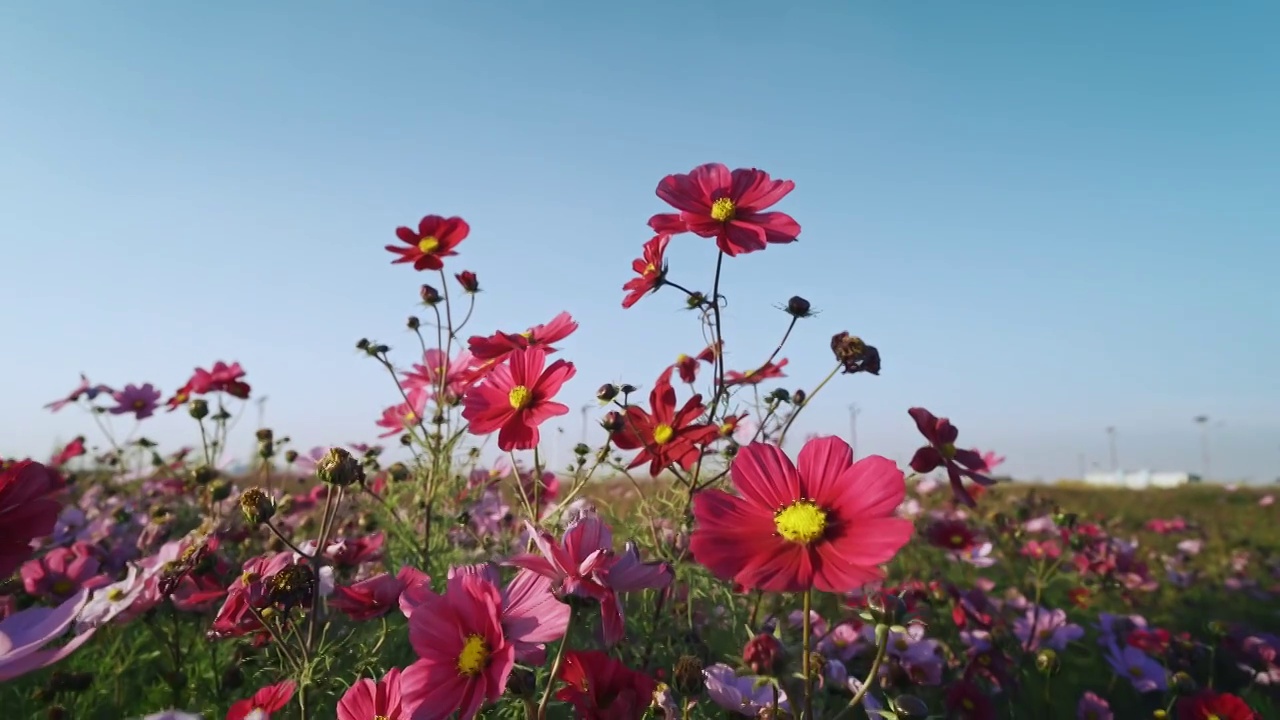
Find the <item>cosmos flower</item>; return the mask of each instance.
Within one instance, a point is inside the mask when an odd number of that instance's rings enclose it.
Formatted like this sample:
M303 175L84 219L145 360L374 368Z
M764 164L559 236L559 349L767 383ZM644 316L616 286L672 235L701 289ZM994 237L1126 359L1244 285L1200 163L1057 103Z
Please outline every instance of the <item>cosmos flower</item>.
M948 418L938 418L923 407L910 408L909 413L915 422L919 431L929 443L918 449L910 462L911 468L918 473L928 473L940 467L945 467L955 498L971 508L977 504L974 499L964 486L963 478L968 478L981 485L992 485L994 481L981 474L986 468L982 457L974 451L955 448L958 431Z
M623 308L629 308L647 293L656 292L664 282L667 269L664 257L666 248L670 240L670 234L657 234L643 245L642 257L632 262L633 271L639 276L627 281L622 288L626 293L622 303Z
M643 673L635 671L601 651L570 651L565 653L558 677L566 684L556 694L556 698L573 706L576 712L575 717L585 720L641 720L651 705L657 684L653 679Z
M1241 698L1229 693L1219 693L1207 688L1193 695L1179 699L1176 708L1178 720L1261 720L1261 715L1255 711Z
M61 502L54 497L66 484L60 473L42 464L28 459L0 466L0 526L5 530L0 536L0 578L8 577L32 555L31 540L52 534L61 509Z
M43 406L53 412L57 412L67 405L77 402L82 396L91 401L101 394L113 394L113 389L105 385L91 385L85 374L81 373L81 383L63 398L49 403Z
M140 386L129 384L111 395L117 404L108 410L111 414L121 415L119 414L133 413L138 420L152 416L162 394L149 383Z
M238 701L231 706L226 716L226 720L269 720L272 714L285 708L291 699L296 689L296 683L290 679L276 684L264 687L255 692L251 698Z
M756 169L737 169L730 171L724 164L710 163L696 167L688 174L670 174L660 182L656 191L657 196L678 210L679 214L656 214L648 222L656 233L674 234L688 232L707 238L715 238L718 248L727 255L734 256L764 249L767 243L789 243L796 240L801 228L791 216L780 212L760 212L775 204L794 189L794 182L787 180L772 180L767 172Z
M561 359L545 366L546 352L538 346L512 351L506 363L495 366L481 382L469 390L463 399L464 407L462 415L470 424L471 434L486 435L498 431L497 446L505 452L534 449L538 445L540 438L539 425L551 418L567 414L568 407L551 399L576 372L573 364Z
M406 227L397 227L396 236L406 246L387 245L384 249L398 256L391 264L412 263L415 270L441 270L443 266L443 258L457 255L455 248L469 235L469 224L460 217L445 218L438 215L429 215L422 218L416 230Z
M79 633L69 642L59 647L47 650L42 648L60 637L74 621L88 599L88 590L82 590L56 607L32 607L12 614L0 621L0 682L4 682L55 663L69 655L86 642L95 633L92 629Z
M694 512L697 523L690 542L694 559L720 577L748 588L774 592L798 592L813 588L827 592L848 592L884 577L879 565L890 560L912 535L913 523L893 515L906 494L903 474L891 461L876 455L854 462L851 447L835 436L809 441L800 452L797 466L776 446L755 442L740 449L731 466L731 478L739 496L715 488L695 495Z
M628 467L633 468L648 462L651 476L657 476L670 465L678 465L685 469L690 469L701 455L701 447L719 437L719 428L698 422L704 412L701 395L695 393L677 412L675 391L671 384L672 367L668 367L659 377L650 394L650 411L645 410L635 405L629 405L624 413L621 429L612 434L612 442L621 450L640 450Z
M394 668L385 674L381 680L363 678L352 685L339 701L337 711L337 720L409 720L410 716L403 706L401 696L401 670Z

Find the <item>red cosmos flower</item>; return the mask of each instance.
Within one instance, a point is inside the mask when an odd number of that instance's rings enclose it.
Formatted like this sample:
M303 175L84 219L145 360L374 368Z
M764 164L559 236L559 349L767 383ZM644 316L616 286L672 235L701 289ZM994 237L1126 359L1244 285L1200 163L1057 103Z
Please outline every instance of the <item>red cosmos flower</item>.
M776 446L754 442L740 449L731 466L731 478L739 496L715 488L695 496L693 513L697 522L690 545L694 559L718 577L768 592L794 592L815 588L824 592L849 592L885 576L879 565L888 561L911 538L913 523L893 516L906 494L903 474L891 461L876 455L854 462L851 447L838 437L824 437L809 442L799 451L798 467Z
M401 696L400 669L394 668L387 672L381 680L375 681L369 678L364 678L353 684L340 700L337 709L337 720L410 720L410 715L402 705Z
M454 248L469 235L469 225L460 217L445 218L438 215L429 215L422 218L416 231L404 226L396 228L396 236L408 247L400 247L393 245L384 246L386 250L399 256L391 264L412 263L416 270L441 270L443 266L442 258L456 255Z
M171 412L189 400L194 395L202 395L214 392L224 392L239 399L248 399L252 387L241 379L247 374L237 361L229 365L222 361L217 361L209 371L197 367L191 377L165 404Z
M724 164L712 163L696 167L688 174L675 174L665 177L659 184L655 194L681 212L677 214L656 214L648 222L654 232L670 234L689 232L708 238L716 238L718 248L727 255L732 256L764 249L767 243L789 243L796 240L801 228L793 218L781 212L758 212L773 205L795 188L792 181L772 180L766 172L756 169L737 169L730 172Z
M545 367L546 352L539 347L512 350L506 363L495 366L478 385L471 388L463 398L464 407L462 415L470 424L470 433L483 436L498 431L498 447L506 453L516 449L534 449L540 441L539 425L551 418L567 414L568 406L550 400L576 372L573 364L560 359Z
M1042 542L1034 540L1029 540L1020 550L1020 554L1031 559L1056 559L1061 556L1061 548L1056 541L1050 540Z
M424 573L409 566L404 566L395 576L385 573L357 582L350 586L335 586L333 595L328 601L330 606L336 608L354 620L361 621L379 617L398 608L401 594L407 587L427 584L431 579Z
M769 379L786 377L781 369L789 363L785 358L776 364L771 361L760 367L753 370L748 370L744 372L730 371L725 374L725 382L726 386L747 385L755 385Z
M226 715L226 720L266 720L271 717L272 713L282 710L292 698L296 688L296 683L291 680L287 680L280 683L261 688L249 699L239 701L233 704Z
M937 547L954 552L963 552L969 550L975 545L976 537L972 529L963 520L943 519L933 523L925 530L925 536L929 543Z
M499 331L489 337L473 336L467 341L472 354L477 360L498 362L515 350L538 346L542 346L547 355L556 351L550 344L562 340L578 329L578 325L567 312L562 312L545 324L535 326L523 333L512 334Z
M1261 720L1261 715L1255 711L1240 697L1227 693L1218 693L1210 689L1205 689L1194 695L1180 699L1176 706L1178 720Z
M700 456L702 447L718 437L719 430L715 426L695 423L704 413L701 394L695 394L676 412L676 394L670 380L673 368L669 367L659 377L650 395L651 413L633 405L627 407L623 419L623 428L612 436L613 442L621 450L641 450L628 467L633 468L649 461L651 475L656 477L668 466L677 464L686 469L690 469Z
M50 467L59 468L64 465L72 459L85 455L87 453L84 436L77 436L54 455L50 462Z
M5 465L0 470L0 528L4 529L0 536L0 578L7 578L32 555L31 540L52 534L62 505L54 495L65 487L65 482L61 475L49 467L28 459Z
M945 466L955 499L971 507L976 506L976 501L964 486L962 478L966 477L981 485L992 485L995 481L981 474L987 467L979 454L973 451L957 449L955 443L959 430L946 418L938 418L924 408L916 407L909 410L909 414L915 421L920 432L929 444L917 450L910 463L913 470L919 473L926 473Z
M641 720L653 701L656 682L649 676L631 669L601 651L567 651L564 656L558 678L567 684L556 693L557 699L570 704L575 708L575 717L584 720Z
M670 234L657 234L643 245L643 257L632 261L633 270L640 276L627 281L622 288L627 293L622 302L622 308L630 308L646 293L655 292L661 287L665 279L667 268L664 258L665 251L670 239Z

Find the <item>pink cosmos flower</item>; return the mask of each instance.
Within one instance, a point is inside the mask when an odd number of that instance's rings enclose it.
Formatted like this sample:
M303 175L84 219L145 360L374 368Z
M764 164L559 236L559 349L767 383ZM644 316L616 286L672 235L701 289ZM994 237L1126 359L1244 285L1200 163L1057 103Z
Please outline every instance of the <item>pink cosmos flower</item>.
M406 394L409 402L388 407L384 410L382 416L376 423L377 427L387 428L386 432L381 433L377 437L384 438L406 433L408 428L417 425L421 421L427 399L427 394L421 391L409 390Z
M611 529L592 512L588 511L568 526L561 542L530 524L528 528L541 555L526 554L510 559L509 564L527 569L548 579L555 593L593 599L600 602L605 643L613 645L625 635L623 612L617 593L664 588L673 580L672 570L666 563L642 563L636 544L628 541L622 554L614 552Z
M437 348L430 348L425 351L422 363L414 365L412 370L404 374L403 385L406 390L417 390L425 393L433 400L439 393L443 381L444 387L443 403L452 403L460 399L477 379L476 369L479 363L469 350L463 349L451 361Z
M667 175L659 184L656 191L659 197L681 212L677 214L656 214L648 222L654 232L672 234L690 232L705 238L715 238L719 249L727 255L733 256L765 249L767 243L789 243L796 240L801 228L793 218L782 212L761 212L775 204L794 189L794 182L787 180L774 180L766 172L756 169L737 169L730 171L724 164L708 163L695 168L688 174Z
M54 649L40 649L61 636L71 625L88 599L88 590L82 590L55 608L33 607L15 613L0 621L0 682L5 682L35 670L46 667L68 656L87 641L95 633L92 629L79 634L66 644Z
M879 565L891 559L910 538L914 524L893 515L905 496L904 474L890 461L877 455L854 462L851 447L838 437L828 437L810 441L800 451L797 468L779 447L756 442L740 449L731 466L731 478L739 496L715 488L696 495L693 508L697 524L691 539L692 557L719 577L751 588L774 592L796 592L814 588L827 592L848 592L885 577Z
M560 359L545 367L546 352L538 346L511 351L506 363L495 366L481 382L469 390L464 398L463 416L470 424L470 433L477 435L486 435L498 431L498 447L505 452L534 449L541 439L538 426L551 418L568 414L568 407L551 400L566 381L573 377L576 371L572 363Z
M81 373L81 383L62 399L48 403L44 407L52 412L57 412L67 405L77 402L82 396L92 401L100 394L113 394L113 389L105 385L91 385L85 374Z
M409 566L404 566L395 576L385 573L357 582L348 587L336 585L333 598L329 601L329 605L348 615L352 620L363 621L384 615L397 607L402 593L409 586L427 586L430 581L429 575Z
M485 703L498 699L503 693L515 662L515 645L507 638L501 623L502 594L491 582L475 574L459 573L449 580L444 595L428 594L409 618L410 641L419 658L401 674L401 701L414 720L443 720L457 712L460 720L472 720Z
M72 546L52 549L43 556L29 561L22 566L20 573L26 593L38 598L61 601L70 597L82 588L92 589L108 584L109 578L99 573L100 563L92 546L83 542L76 542Z
M375 681L369 678L363 678L350 687L340 700L337 709L337 720L410 720L410 716L402 706L401 695L400 669L394 668L385 674L381 680Z
M66 484L60 474L44 465L27 459L0 467L0 526L5 530L0 536L0 578L7 577L32 555L31 543L33 539L50 535L54 530L62 503L54 497Z
M507 357L512 351L534 347L541 347L548 355L557 351L550 345L567 337L579 328L568 312L562 312L546 323L534 326L525 332L516 334L499 332L487 337L481 336L472 336L468 341L469 348L475 359L489 363L499 362Z

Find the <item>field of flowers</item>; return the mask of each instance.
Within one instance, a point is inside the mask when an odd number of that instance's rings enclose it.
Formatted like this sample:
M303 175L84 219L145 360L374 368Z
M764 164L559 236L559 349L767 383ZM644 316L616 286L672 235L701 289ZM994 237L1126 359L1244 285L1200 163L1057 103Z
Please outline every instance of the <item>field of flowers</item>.
M825 378L787 379L785 351L814 311L801 296L779 303L778 348L752 368L726 368L720 316L739 254L783 251L801 232L797 220L771 208L795 188L760 171L710 164L660 180L656 194L677 212L655 215L621 302L626 308L659 291L685 305L707 342L638 387L606 385L598 390L604 447L577 446L569 467L548 467L539 453L540 425L569 411L559 391L576 369L554 346L579 328L568 312L531 328L479 333L468 325L481 288L475 273L455 267L470 230L463 218L432 215L395 231L394 261L421 273L422 315L408 319L414 349L396 354L374 339L356 344L399 400L376 421L388 446L295 449L281 430L257 429L257 464L248 474L227 475L227 448L252 390L239 362L200 368L168 398L150 383L110 387L87 380L48 406L53 412L89 411L102 436L76 439L49 460L3 459L0 486L0 717L99 720L130 718L421 720L452 718L795 718L1117 719L1241 720L1280 717L1280 537L1270 494L1215 486L1136 492L1022 486L994 479L1000 456L966 448L952 422L921 407L902 409L921 437L908 469L876 454L860 458L837 436L788 437L798 416L829 387L874 381L882 363L878 349L848 332L829 338L832 370ZM190 415L192 446L175 450L110 432L104 414L144 421L159 411ZM689 235L715 242L720 251L707 288L670 276L667 254Z

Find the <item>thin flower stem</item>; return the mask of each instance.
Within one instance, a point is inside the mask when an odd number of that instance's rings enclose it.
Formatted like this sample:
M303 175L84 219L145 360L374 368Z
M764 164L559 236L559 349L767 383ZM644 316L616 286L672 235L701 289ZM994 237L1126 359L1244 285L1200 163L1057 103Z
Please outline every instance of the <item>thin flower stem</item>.
M308 560L314 559L313 556L304 552L290 540L286 537L268 520L263 522L274 535L278 539L288 547L295 553Z
M779 448L783 448L787 433L794 422L802 410L808 406L817 395L827 384L842 368L843 364L837 364L835 368L825 377L795 410L788 418L781 430L777 444Z
M551 667L546 686L537 708L537 720L545 720L547 706L551 697L551 693L563 662L563 658L569 639L573 624L575 613L571 611L565 629L564 634Z
M450 357L452 354L451 350L455 332L452 321L451 304L449 294L447 277L442 266L439 271L446 314L446 320L449 330L448 340L444 349L446 357Z
M815 720L813 710L812 696L813 687L811 671L811 661L812 621L811 617L812 599L812 589L810 588L804 591L802 608L803 616L802 624L803 642L802 673L804 677L804 712L802 720Z
M768 366L776 358L783 348L796 324L798 317L792 314L790 322L782 338L769 357L760 367L760 370Z
M698 294L674 282L664 279L662 285L670 286L685 293L688 297L693 297Z
M853 708L859 705L868 692L873 682L877 679L879 669L887 653L889 642L889 629L887 625L879 624L876 629L877 650L868 674L848 705L831 720L840 720L853 713Z

